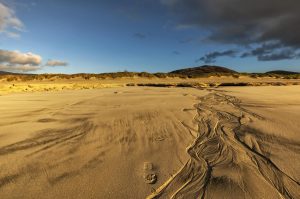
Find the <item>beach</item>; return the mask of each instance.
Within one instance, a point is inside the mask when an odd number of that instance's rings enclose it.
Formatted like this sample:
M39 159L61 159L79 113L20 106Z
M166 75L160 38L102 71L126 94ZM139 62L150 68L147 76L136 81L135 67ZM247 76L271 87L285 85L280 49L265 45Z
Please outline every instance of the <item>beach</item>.
M139 87L124 87L82 90L73 90L49 92L26 92L0 96L1 120L0 118L0 198L164 198L232 198L233 193L235 198L298 198L300 174L298 169L300 165L300 138L299 134L300 86L223 87L211 89Z

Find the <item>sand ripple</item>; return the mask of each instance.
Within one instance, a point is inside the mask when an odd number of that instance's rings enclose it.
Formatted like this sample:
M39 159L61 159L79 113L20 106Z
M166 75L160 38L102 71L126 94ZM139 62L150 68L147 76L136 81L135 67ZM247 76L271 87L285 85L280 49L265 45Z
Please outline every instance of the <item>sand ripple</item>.
M264 118L243 108L239 99L219 92L213 92L199 99L200 102L195 106L199 112L195 119L198 123L198 135L193 144L187 149L190 159L183 167L180 171L171 178L154 193L147 198L154 198L240 198L300 198L300 187L298 182L273 163L259 143L263 143L271 139L266 139L263 135L248 128L247 123L258 120L263 120ZM299 144L290 142L289 146L298 148ZM277 142L278 145L283 145L285 142Z

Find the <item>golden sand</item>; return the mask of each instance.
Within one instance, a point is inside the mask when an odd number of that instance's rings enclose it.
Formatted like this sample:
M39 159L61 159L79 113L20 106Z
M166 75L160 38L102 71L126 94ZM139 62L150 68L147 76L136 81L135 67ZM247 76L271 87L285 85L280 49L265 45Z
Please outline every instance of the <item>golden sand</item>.
M291 86L277 87L273 86L212 88L208 89L184 88L124 87L117 83L116 88L86 90L58 89L54 92L30 92L0 96L0 198L174 198L300 198L300 171L300 134L300 86Z

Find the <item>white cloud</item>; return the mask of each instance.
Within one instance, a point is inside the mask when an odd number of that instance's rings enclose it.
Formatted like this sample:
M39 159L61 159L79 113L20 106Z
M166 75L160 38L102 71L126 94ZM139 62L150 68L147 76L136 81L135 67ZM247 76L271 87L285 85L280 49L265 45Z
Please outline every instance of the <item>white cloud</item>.
M9 37L19 37L19 32L23 30L24 26L22 22L16 15L14 10L8 7L2 3L0 1L0 33L4 34Z
M44 64L42 64L42 58L40 55L29 52L25 53L18 51L0 50L0 70L14 72L27 72L40 70L44 68L45 67L68 66L68 62L56 60L52 60L50 59Z
M4 50L0 50L0 63L4 63L12 65L40 65L42 61L42 57L40 55L34 54L30 52L26 53L22 53L18 51L12 51Z
M26 72L40 70L41 68L42 58L40 55L34 54L30 52L26 53L24 53L17 51L0 50L0 70L10 71L19 72Z
M68 66L68 63L64 61L56 60L48 60L45 65L48 66L52 67L59 66Z
M27 65L1 65L0 63L0 70L14 72L27 72L36 71L41 69L41 66L36 66L25 64Z

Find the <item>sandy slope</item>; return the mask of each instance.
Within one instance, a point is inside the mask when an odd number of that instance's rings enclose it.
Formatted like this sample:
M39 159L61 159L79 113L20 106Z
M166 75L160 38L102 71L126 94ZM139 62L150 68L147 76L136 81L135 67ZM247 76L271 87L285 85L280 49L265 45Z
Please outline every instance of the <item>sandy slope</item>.
M300 172L300 137L299 132L300 122L300 86L288 86L286 87L240 87L221 89L200 90L189 88L146 88L128 87L97 90L63 91L52 93L37 93L17 94L0 97L0 198L154 198L300 198Z

